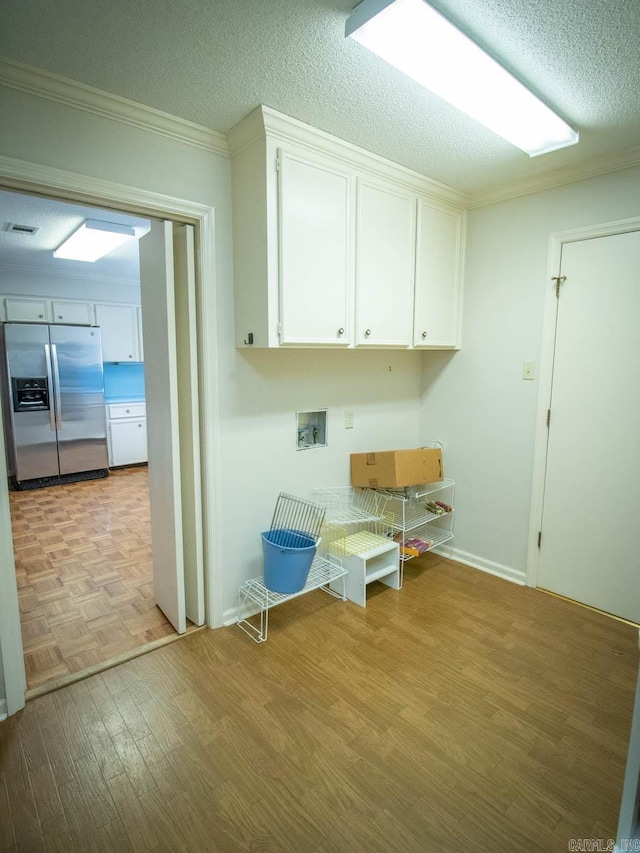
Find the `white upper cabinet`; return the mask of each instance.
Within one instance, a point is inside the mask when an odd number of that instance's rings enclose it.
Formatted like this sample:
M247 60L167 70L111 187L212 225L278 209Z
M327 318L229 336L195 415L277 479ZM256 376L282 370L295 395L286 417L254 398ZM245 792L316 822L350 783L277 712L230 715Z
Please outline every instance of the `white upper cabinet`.
M412 342L415 241L415 196L391 184L358 179L356 235L356 265L355 342L357 346L410 347Z
M43 300L23 300L8 298L4 300L6 317L8 322L23 322L44 323L49 322L50 316L49 303Z
M414 347L440 349L459 348L462 292L462 253L464 214L420 200L418 204L415 300L413 339Z
M94 316L93 305L90 303L66 301L55 301L52 303L53 313L53 323L76 325L92 325L94 322Z
M232 164L232 198L236 340L237 347L279 347L283 346L445 348L458 347L462 238L460 227L464 199L455 191L266 107L259 107L229 131L227 138ZM414 297L418 299L418 315L414 315ZM432 209L425 200L436 199ZM419 207L420 225L416 225Z
M279 225L280 344L317 345L349 345L351 337L349 330L349 306L352 290L352 235L353 231L352 200L352 173L331 163L319 163L279 149L277 159L279 202Z
M141 360L138 344L138 329L137 306L96 304L96 324L101 327L102 350L102 357L104 362L125 362Z

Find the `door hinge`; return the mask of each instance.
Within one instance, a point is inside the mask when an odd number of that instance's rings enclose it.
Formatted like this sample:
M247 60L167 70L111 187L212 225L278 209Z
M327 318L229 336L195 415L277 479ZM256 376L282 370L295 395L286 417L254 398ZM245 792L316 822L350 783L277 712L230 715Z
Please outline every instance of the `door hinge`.
M540 548L541 546L542 533L540 530L538 534L537 547Z
M550 425L551 409L548 409L547 413L546 424L548 428Z
M561 284L563 284L566 280L566 276L554 276L551 280L556 282L556 297L559 298L560 288Z
M281 163L280 156L277 156L275 162L275 166L276 172L279 172L281 167Z
M282 336L282 324L280 323L278 323L277 328L277 333L279 338L283 337Z

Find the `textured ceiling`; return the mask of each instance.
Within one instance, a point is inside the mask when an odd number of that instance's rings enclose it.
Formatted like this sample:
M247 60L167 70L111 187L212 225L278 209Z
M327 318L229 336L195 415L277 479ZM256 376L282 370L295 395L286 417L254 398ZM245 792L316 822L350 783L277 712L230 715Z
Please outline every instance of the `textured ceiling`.
M354 0L127 0L2 0L0 7L0 54L139 102L222 132L262 103L468 193L538 177L551 170L574 166L640 145L640 0L434 0L434 4L493 54L581 132L578 146L532 159L440 101L342 34Z

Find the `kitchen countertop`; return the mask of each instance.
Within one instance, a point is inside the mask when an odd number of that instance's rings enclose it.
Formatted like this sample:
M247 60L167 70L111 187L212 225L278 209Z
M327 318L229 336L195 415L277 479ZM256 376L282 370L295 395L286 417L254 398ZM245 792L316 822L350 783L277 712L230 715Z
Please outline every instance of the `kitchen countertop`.
M112 395L110 396L105 396L105 404L128 403L134 403L145 402L145 395L137 395L117 396Z

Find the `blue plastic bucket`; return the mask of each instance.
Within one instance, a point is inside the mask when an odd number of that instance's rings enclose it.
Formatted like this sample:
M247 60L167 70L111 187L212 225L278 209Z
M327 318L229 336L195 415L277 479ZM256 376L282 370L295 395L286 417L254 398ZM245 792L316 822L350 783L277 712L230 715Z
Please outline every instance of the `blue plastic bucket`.
M287 594L298 592L304 588L317 548L317 542L312 536L299 531L287 529L276 529L261 534L262 538L264 561L264 583L266 588L272 591Z

